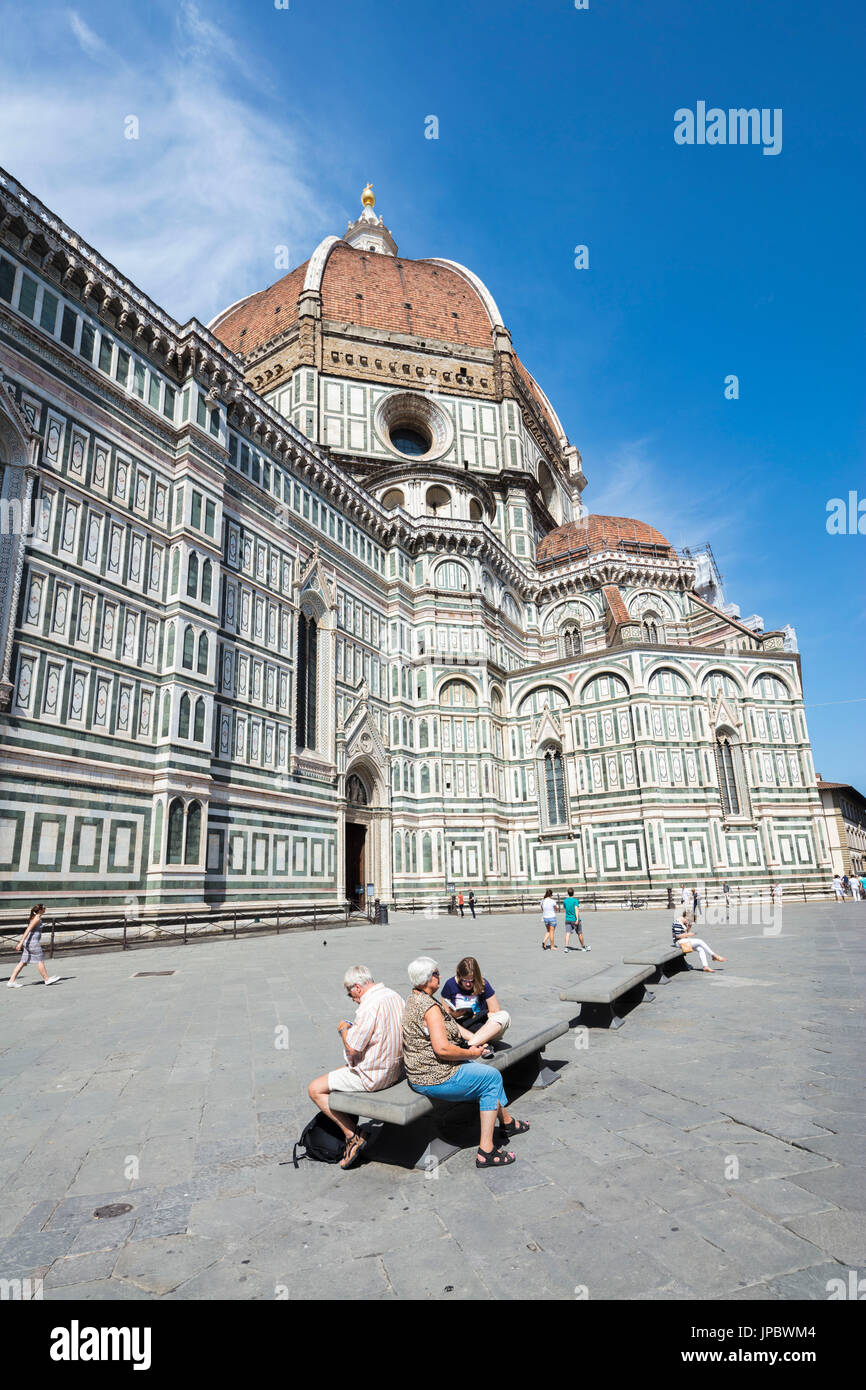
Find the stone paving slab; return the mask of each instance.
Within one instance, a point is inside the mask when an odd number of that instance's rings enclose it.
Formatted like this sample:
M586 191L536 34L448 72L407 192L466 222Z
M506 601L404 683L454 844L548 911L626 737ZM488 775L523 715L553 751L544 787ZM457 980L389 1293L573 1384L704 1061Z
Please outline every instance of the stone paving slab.
M407 961L425 950L450 974L461 954L475 954L513 1016L542 1021L572 1016L558 991L634 951L669 941L670 913L583 913L591 954L540 953L529 915L430 920L397 914L386 929L362 924L345 933L268 937L64 959L61 985L0 994L7 1015L0 1022L0 1276L45 1275L45 1298L240 1300L333 1298L416 1299L575 1299L585 1286L591 1298L770 1301L826 1297L826 1280L866 1259L863 1150L866 1109L860 1066L866 1030L859 990L866 944L842 906L821 908L821 934L814 930L816 908L786 905L783 935L715 925L708 932L729 960L716 977L679 976L661 989L652 1008L636 1009L622 1035L573 1030L547 1052L561 1066L557 1083L543 1091L513 1089L513 1110L533 1127L514 1144L515 1165L477 1173L471 1146L428 1175L406 1168L407 1136L383 1131L354 1171L285 1162L311 1110L305 1084L341 1062L333 1028L346 1009L341 973L358 960L405 996ZM96 1222L94 1207L124 1200L134 1207L128 1217ZM169 979L132 980L135 969L173 969ZM276 1025L288 1027L289 1048L275 1047ZM138 1160L138 1180L124 1177L130 1157Z

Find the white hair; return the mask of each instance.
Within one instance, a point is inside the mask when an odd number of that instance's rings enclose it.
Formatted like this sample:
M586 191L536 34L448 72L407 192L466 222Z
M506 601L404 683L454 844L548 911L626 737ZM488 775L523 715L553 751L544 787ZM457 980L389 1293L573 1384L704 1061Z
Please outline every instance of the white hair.
M425 955L414 960L408 967L408 978L413 987L426 985L438 968L438 963L432 958Z
M354 965L347 970L344 976L343 983L344 989L349 990L354 986L374 983L374 977L368 968L362 965Z

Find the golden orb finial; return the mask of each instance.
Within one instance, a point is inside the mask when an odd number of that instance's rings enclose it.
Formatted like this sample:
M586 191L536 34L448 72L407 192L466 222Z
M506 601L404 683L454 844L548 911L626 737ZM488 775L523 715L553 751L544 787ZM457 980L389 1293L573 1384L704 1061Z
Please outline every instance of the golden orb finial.
M375 196L373 192L372 184L368 183L362 192L361 199L363 206L372 208L375 203Z

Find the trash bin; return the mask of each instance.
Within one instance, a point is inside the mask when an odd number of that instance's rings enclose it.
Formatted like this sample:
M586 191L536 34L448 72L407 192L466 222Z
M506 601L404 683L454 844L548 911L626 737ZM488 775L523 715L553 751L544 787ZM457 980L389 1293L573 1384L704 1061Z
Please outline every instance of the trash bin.
M388 925L388 909L386 904L376 899L374 906L374 920L375 924L379 924Z

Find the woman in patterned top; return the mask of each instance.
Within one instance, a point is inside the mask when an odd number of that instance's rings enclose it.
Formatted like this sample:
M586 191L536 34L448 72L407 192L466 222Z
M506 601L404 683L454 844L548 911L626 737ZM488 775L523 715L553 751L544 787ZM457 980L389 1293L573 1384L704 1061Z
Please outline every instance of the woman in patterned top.
M412 1089L433 1099L458 1102L478 1100L481 1128L476 1167L504 1166L516 1160L514 1155L494 1146L494 1125L499 1118L499 1144L515 1135L527 1132L530 1126L513 1118L506 1109L507 1101L500 1073L476 1060L483 1054L483 1048L445 1012L434 996L439 987L440 973L436 962L427 956L411 962L408 972L413 989L406 1004L403 1021L403 1046L406 1075ZM470 1046L462 1046L468 1038Z

